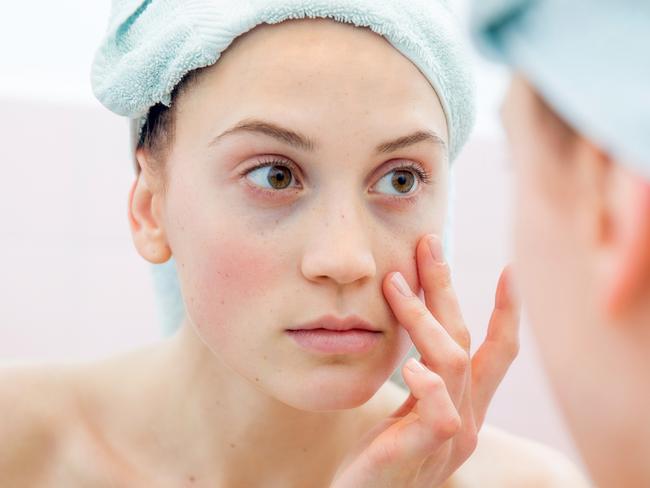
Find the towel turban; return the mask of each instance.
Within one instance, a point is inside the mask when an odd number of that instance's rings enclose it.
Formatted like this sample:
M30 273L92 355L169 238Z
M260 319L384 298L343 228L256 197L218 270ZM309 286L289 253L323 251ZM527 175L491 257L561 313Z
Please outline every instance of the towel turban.
M621 162L650 179L650 1L643 0L475 0L471 22L473 34L478 45L488 56L505 63L522 73L556 112L579 132L588 137Z
M310 18L326 18L369 28L386 38L392 45L414 63L427 78L437 93L446 116L449 134L450 159L454 159L467 139L474 122L474 89L472 73L467 59L462 32L445 0L144 0L113 0L108 30L95 54L91 70L91 82L94 94L102 104L117 114L138 120L139 129L150 107L161 102L169 107L173 89L188 71L214 64L223 52L240 35L263 23L272 24L291 19Z

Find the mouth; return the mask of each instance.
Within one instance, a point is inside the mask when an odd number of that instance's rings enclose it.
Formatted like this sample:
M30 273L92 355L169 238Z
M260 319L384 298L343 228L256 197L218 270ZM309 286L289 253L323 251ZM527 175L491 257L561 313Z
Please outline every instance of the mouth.
M290 331L303 330L309 330L322 329L339 332L353 330L357 330L375 332L380 332L382 331L360 317L356 315L349 316L344 318L339 318L333 315L325 315L312 321L301 324L288 330Z
M328 315L311 322L286 330L287 334L302 348L315 352L327 354L357 354L369 351L383 338L383 332L357 316L341 319Z

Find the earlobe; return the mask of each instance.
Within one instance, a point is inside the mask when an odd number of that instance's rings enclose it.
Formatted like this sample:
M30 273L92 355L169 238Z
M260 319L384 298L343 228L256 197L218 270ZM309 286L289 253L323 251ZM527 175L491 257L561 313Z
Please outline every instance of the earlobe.
M140 255L151 263L160 264L169 260L171 256L171 250L168 244L161 216L157 208L160 196L152 190L148 184L144 172L140 170L130 190L128 212L130 226L134 243Z
M612 200L611 217L615 223L612 232L607 267L609 278L605 277L605 304L608 315L615 317L625 313L629 307L634 307L639 300L646 300L650 293L650 182L638 175L631 173L617 163L612 190L615 194Z

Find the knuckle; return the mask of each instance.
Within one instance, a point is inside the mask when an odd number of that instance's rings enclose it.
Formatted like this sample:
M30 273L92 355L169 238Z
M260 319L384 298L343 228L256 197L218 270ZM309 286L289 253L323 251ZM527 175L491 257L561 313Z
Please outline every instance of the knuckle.
M461 348L467 351L471 350L471 335L466 327L462 326L464 327L458 332L456 339Z
M427 367L428 371L426 381L424 388L426 392L425 394L432 395L447 395L447 386L442 378Z
M411 302L411 307L410 314L413 320L419 321L423 321L430 320L431 314L427 308L422 303L418 298L414 298L412 304Z
M455 412L446 416L442 416L436 427L437 434L444 439L448 439L456 435L459 431L462 425L461 417Z
M443 379L438 375L432 372L428 376L426 383L426 388L430 394L431 393L446 392L446 386Z
M449 367L454 373L459 374L465 374L469 366L469 362L470 362L468 354L463 350L457 348L451 353L449 358L447 362Z
M504 342L504 347L505 353L512 361L518 356L520 349L520 343L518 338L514 337Z

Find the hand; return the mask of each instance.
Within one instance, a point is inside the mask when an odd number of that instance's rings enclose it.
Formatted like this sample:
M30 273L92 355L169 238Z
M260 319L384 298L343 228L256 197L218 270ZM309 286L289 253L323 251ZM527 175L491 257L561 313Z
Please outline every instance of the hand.
M494 310L490 320L486 339L470 360L470 340L451 281L449 266L444 262L440 238L428 236L419 241L416 251L418 274L424 294L424 304L412 291L400 273L389 273L383 283L383 293L398 321L408 332L421 357L420 361L410 358L401 371L411 393L404 404L392 415L369 432L352 454L347 457L335 475L331 488L430 488L441 485L467 460L476 447L478 433L484 420L486 411L496 389L518 352L519 306L512 294L509 268L503 270L497 289Z

